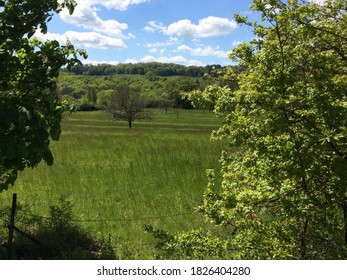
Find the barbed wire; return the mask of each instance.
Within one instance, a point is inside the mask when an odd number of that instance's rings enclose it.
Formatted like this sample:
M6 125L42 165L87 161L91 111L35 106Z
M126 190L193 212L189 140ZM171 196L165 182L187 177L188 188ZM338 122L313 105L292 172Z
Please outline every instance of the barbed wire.
M189 216L197 213L195 212L190 212L186 213L179 213L174 215L158 216L153 216L136 218L120 219L67 219L67 221L85 223L91 223L96 222L94 223L101 222L133 222L140 221L153 220L169 218L173 218L185 216ZM34 215L35 217L43 219L50 220L51 218L49 217Z

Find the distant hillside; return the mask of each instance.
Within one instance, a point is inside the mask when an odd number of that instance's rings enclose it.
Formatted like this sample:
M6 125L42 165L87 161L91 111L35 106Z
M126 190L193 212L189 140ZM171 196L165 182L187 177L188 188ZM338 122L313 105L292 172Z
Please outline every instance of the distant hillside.
M76 65L70 71L78 75L106 76L110 75L121 74L159 76L163 77L176 76L201 77L214 71L225 68L227 68L220 65L196 66L185 66L177 64L169 63L164 63L153 62L149 63L138 63L134 64L130 63L126 64L110 65L111 64L88 65ZM232 66L235 72L239 72L241 71L240 67L236 66Z
M121 84L127 84L141 92L147 98L149 107L158 107L164 101L169 99L172 106L183 108L191 108L190 102L181 98L180 92L188 92L195 89L201 89L205 87L207 82L204 78L181 76L164 77L143 75L119 74L103 76L89 75L88 74L80 75L63 71L60 75L58 81L58 93L64 100L68 100L69 102L78 106L79 108L90 109L102 108L107 106L107 101L114 91L117 86Z
M101 109L108 106L108 101L119 85L124 84L129 85L145 96L148 101L148 107L161 107L192 108L192 104L181 96L181 92L189 92L193 90L202 90L211 84L218 84L232 88L237 88L237 81L233 79L229 81L219 78L226 72L226 68L219 65L214 65L203 67L196 67L192 66L188 67L176 64L148 63L140 63L136 64L120 64L115 66L106 64L96 65L88 65L76 66L72 69L71 73L63 69L58 79L58 93L62 99L76 105L81 110L88 110ZM236 66L232 66L235 73L239 73L242 69Z

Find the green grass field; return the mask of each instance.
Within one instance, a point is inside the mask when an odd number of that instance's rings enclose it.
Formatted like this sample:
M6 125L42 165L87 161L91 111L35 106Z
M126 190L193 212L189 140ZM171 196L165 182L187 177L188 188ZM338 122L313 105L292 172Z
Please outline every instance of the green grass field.
M52 142L51 146L55 159L53 167L49 167L43 163L36 168L26 170L20 174L15 186L0 194L1 205L10 205L12 193L17 192L19 204L27 204L36 215L47 215L49 206L57 204L60 198L71 201L74 206L73 210L83 227L97 236L111 237L120 258L148 259L152 257L154 239L142 230L145 223L158 228L175 232L203 226L208 226L200 215L194 212L194 208L201 201L206 182L205 170L211 168L218 169L220 152L222 148L222 143L210 141L209 137L213 129L217 128L221 121L208 112L189 110L181 110L177 116L176 111L172 110L167 114L163 111L155 110L151 120L134 122L133 129L128 129L125 122L113 121L110 114L102 111L92 112L80 112L66 115L62 123L63 132L59 142Z

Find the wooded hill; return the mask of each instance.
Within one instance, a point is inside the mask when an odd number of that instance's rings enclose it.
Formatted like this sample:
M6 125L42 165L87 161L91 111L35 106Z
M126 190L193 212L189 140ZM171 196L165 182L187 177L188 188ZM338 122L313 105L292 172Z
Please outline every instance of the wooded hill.
M177 64L169 63L164 63L152 62L150 63L132 63L113 65L108 64L90 65L77 65L71 68L71 72L80 75L85 74L83 75L103 76L119 74L142 75L153 75L165 77L170 76L182 76L197 77L201 77L206 74L214 73L218 70L222 70L230 66L213 65L201 66L185 66ZM236 72L240 72L241 68L237 66L232 66Z
M135 90L147 98L147 107L159 107L192 108L190 102L181 96L181 92L189 92L193 90L204 90L209 84L221 84L225 85L225 80L221 78L228 68L217 65L201 67L190 66L188 67L176 64L148 63L139 63L137 64L120 64L115 66L106 64L94 65L81 65L73 67L69 73L67 70L62 70L58 81L58 92L62 99L66 100L70 103L74 104L81 110L87 110L102 109L107 107L109 99L119 85L126 84L130 86ZM237 66L230 66L236 74L243 70ZM236 81L230 81L230 86L235 87Z

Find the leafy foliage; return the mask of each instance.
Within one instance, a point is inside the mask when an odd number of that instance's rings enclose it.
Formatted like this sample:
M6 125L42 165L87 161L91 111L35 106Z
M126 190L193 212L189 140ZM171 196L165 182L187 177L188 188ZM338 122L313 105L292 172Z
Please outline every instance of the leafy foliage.
M221 158L222 167L221 172L223 178L220 190L216 192L213 172L209 172L209 184L204 195L204 200L198 210L214 223L223 227L232 234L228 238L231 246L243 248L234 254L234 258L251 259L344 259L347 255L347 133L346 125L347 115L347 97L345 83L347 76L347 32L346 1L326 1L322 4L294 1L261 1L255 0L251 7L262 14L263 23L248 22L247 18L235 15L240 24L249 24L257 38L248 43L244 43L232 51L231 57L247 70L240 75L239 89L232 91L227 86L203 91L204 99L213 102L217 114L226 118L223 126L212 134L213 139L227 140L230 148L224 151Z
M146 232L150 234L157 239L157 243L156 247L159 253L156 257L158 259L184 259L188 260L205 259L223 259L228 258L228 241L222 240L218 237L213 236L211 233L206 233L201 229L193 230L189 232L174 235L162 230L155 230L151 225L146 225L144 228Z
M126 84L134 88L141 88L141 94L147 101L147 108L159 108L157 107L169 108L166 106L177 108L192 108L190 101L182 99L180 93L184 91L189 91L203 87L211 81L205 79L205 77L197 78L181 76L169 77L159 77L153 81L145 75L135 75L129 74L123 75L103 76L77 75L61 71L58 81L58 93L62 99L74 104L81 110L85 107L95 107L95 109L106 109L108 106L108 101L112 93L118 86Z
M58 140L60 133L60 119L65 106L59 100L56 94L56 84L55 80L59 74L59 69L65 64L69 70L78 61L78 53L86 57L86 52L76 49L68 42L66 46L60 46L57 41L40 42L37 38L32 37L38 28L42 33L47 33L47 22L52 19L53 14L59 12L66 6L72 14L76 3L71 0L58 1L54 0L44 1L19 1L9 0L0 2L1 11L0 16L1 27L0 32L0 132L0 191L6 189L15 182L18 171L28 167L35 167L42 159L49 164L53 164L53 157L49 148L49 139Z
M71 71L76 74L81 75L92 75L99 76L121 74L141 75L145 75L149 78L155 80L159 76L163 77L176 76L201 77L205 74L209 74L215 68L223 68L219 65L209 65L204 67L200 66L189 66L189 67L177 64L169 63L164 63L153 62L149 63L129 63L114 65L107 64L91 65L77 65L72 67Z

